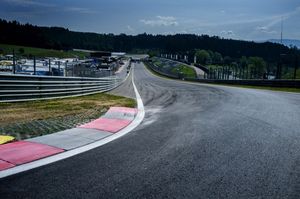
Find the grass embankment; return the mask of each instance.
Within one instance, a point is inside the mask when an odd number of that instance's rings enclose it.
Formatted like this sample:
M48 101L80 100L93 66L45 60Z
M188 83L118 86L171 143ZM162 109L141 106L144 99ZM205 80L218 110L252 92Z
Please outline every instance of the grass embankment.
M197 77L196 73L194 69L186 65L181 64L179 65L175 68L172 69L172 72L175 73L179 72L179 73L183 74L184 77L189 78L195 78Z
M159 67L163 67L163 66L162 62L161 62L157 60L156 60L152 62L154 63L153 64Z
M193 68L188 66L189 65L182 64L178 62L170 60L166 60L158 58L152 58L153 60L153 64L154 64L160 68L164 68L169 71L170 74L175 75L176 75L187 78L196 78L197 76L196 72Z
M112 106L135 107L136 105L136 100L123 97L101 93L97 94L79 97L60 99L37 101L10 103L0 103L0 134L5 134L14 136L21 139L52 133L74 127L78 125L99 117L103 114Z
M4 55L7 54L12 54L13 50L14 50L16 55L18 56L31 57L29 56L44 57L48 57L67 58L76 58L74 57L83 58L89 55L85 52L73 51L68 51L56 50L39 48L31 47L20 46L16 45L0 44L0 49L4 52L2 52ZM0 53L1 54L1 50Z

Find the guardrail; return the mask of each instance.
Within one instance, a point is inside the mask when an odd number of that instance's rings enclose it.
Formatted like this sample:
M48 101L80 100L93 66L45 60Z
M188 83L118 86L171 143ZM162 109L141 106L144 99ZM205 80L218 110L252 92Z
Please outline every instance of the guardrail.
M47 99L62 98L74 96L79 96L91 94L108 91L113 89L119 86L123 81L123 79L114 76L102 78L94 78L72 77L65 77L43 76L21 75L4 74L0 74L0 102L10 102L25 101Z
M176 79L180 79L180 77L173 74L170 74L165 71L164 71L158 66L152 63L145 61L143 62L146 63L147 67L148 65L150 69L153 69L151 70L161 75L171 78Z
M275 87L299 88L300 88L300 81L298 80L266 80L252 79L234 80L230 80L210 79L205 79L187 78L169 74L160 70L160 68L149 62L145 62L150 69L155 72L161 75L163 75L170 78L177 79L184 79L190 81L205 83L226 84L239 85L258 86Z
M194 64L194 66L200 69L206 73L208 74L209 73L209 69L199 64Z

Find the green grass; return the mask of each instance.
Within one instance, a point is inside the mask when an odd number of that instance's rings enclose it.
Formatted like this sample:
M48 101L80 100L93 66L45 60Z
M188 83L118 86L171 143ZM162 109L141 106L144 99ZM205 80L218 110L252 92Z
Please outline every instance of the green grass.
M157 58L153 57L155 58L152 58L152 63L157 66L159 67L163 67L163 63Z
M99 112L104 112L111 106L116 106L135 107L136 103L134 99L131 99L123 97L101 93L99 94L89 95L85 96L70 98L48 100L36 101L25 102L9 103L0 103L0 126L5 125L11 123L22 122L26 122L34 120L39 120L51 118L61 117L69 115L73 115L80 114L84 113L92 109L95 110L99 110Z
M182 73L184 77L189 78L195 78L197 77L196 73L194 69L188 66L182 64L177 67L172 69L173 74L174 73L178 73L178 72Z
M158 61L154 61L153 64L159 67L162 67L162 63Z
M186 65L178 63L179 62L173 62L177 64L176 65L172 67L170 67L169 72L173 75L183 74L182 75L183 77L188 78L196 78L197 76L196 71L192 68ZM160 58L152 58L153 62L153 64L161 68L169 68L169 66L165 63L160 60ZM170 59L169 62L172 62Z
M74 51L64 51L47 49L31 47L20 46L16 45L0 44L0 48L3 52L4 56L6 54L12 54L13 50L15 50L16 55L21 56L19 55L26 57L32 56L41 57L49 57L68 58L74 58L76 57L83 58L89 55L87 54L89 53ZM20 49L24 49L24 53L22 53L21 54Z
M112 106L132 107L136 107L136 100L123 97L101 93L92 95L79 97L60 99L38 101L11 103L0 103L0 135L10 135L14 137L18 140L20 140L53 133L76 127L81 124L86 123L98 118L102 115Z

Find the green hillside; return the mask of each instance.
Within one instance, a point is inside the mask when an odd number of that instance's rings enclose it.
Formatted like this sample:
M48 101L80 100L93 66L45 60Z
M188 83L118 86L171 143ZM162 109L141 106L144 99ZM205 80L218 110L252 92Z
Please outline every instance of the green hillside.
M15 50L15 54L19 56L30 57L34 56L39 57L49 57L68 58L77 58L75 57L82 58L88 56L88 53L75 51L68 51L56 50L39 48L31 47L20 46L16 45L0 44L0 54L4 55L8 54L12 54L13 50Z

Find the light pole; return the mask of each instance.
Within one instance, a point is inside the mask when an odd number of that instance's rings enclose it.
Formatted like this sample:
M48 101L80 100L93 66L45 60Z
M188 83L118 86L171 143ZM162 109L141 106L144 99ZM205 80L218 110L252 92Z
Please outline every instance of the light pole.
M33 59L34 69L34 75L36 75L36 57L34 55Z
M15 52L13 48L13 74L17 73L16 72L16 65Z
M298 78L297 77L297 70L299 62L299 59L298 61L299 55L297 54L295 54L295 55L294 59L295 57L294 64L294 79Z
M277 70L276 79L281 79L281 75L282 65L283 60L282 60L284 56L285 58L286 54L280 54L280 59L278 64L277 65Z

